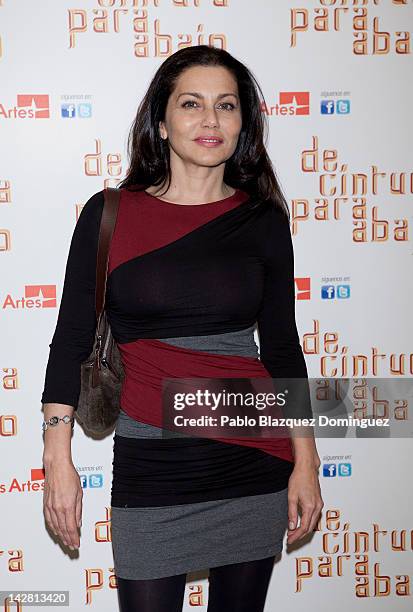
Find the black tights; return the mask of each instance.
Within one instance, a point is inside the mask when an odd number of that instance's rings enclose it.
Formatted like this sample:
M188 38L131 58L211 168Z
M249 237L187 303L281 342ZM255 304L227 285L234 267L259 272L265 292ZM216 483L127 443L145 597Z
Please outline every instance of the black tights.
M207 612L263 612L268 588L272 572L275 556L262 559L216 567L209 569L209 588ZM163 578L143 580L134 580L117 577L120 612L182 612L186 581L186 573Z

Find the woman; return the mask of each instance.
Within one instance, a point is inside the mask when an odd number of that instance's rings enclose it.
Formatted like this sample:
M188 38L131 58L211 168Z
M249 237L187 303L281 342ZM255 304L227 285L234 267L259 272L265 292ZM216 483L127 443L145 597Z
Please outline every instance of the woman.
M162 432L162 378L213 378L308 377L295 322L293 254L287 207L264 146L258 84L248 69L226 51L203 45L178 50L159 67L139 108L129 138L130 167L122 184L120 207L110 248L106 300L109 322L120 351L125 372L120 413L114 437L112 497L112 542L121 611L160 612L181 611L187 572L209 568L208 611L262 612L275 557L280 551L289 519L288 540L290 544L312 531L323 506L317 472L320 462L313 437L251 438L215 439ZM80 365L92 351L96 321L94 305L96 250L103 199L103 190L92 196L82 209L71 243L60 310L50 352L42 398L46 418L74 414L80 393ZM70 428L64 421L45 432L44 463L46 472L44 511L47 523L69 547L79 548L82 490L70 456ZM260 342L259 358L253 335L257 323ZM298 527L298 508L303 514Z

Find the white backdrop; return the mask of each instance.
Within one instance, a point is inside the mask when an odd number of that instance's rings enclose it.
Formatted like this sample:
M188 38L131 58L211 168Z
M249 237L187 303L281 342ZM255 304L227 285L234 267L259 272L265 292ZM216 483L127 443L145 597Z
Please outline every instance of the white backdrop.
M292 213L297 297L297 322L310 376L411 377L413 372L411 308L412 140L411 101L413 96L411 35L413 12L412 1L387 2L234 0L153 1L111 0L5 1L0 2L0 214L1 318L0 353L0 589L69 590L71 611L87 605L101 612L117 610L116 580L113 570L110 524L110 490L113 439L94 443L76 426L72 443L73 459L85 485L80 552L66 552L46 532L42 509L42 417L40 400L49 347L57 316L69 243L80 208L92 194L106 186L116 186L127 170L126 137L137 107L154 72L165 57L183 45L210 43L227 49L252 69L264 92L270 130L268 147ZM292 609L345 612L351 607L371 611L412 610L412 519L411 438L375 439L334 438L317 440L322 465L345 463L342 476L320 476L325 505L317 532L284 552L274 568L265 612ZM206 572L188 576L184 609L207 609L208 585ZM353 370L354 357L365 356L366 372ZM373 233L373 218L388 221ZM334 299L326 286L343 286ZM382 355L374 365L374 351ZM0 609L9 609L1 597ZM365 534L357 546L357 533Z

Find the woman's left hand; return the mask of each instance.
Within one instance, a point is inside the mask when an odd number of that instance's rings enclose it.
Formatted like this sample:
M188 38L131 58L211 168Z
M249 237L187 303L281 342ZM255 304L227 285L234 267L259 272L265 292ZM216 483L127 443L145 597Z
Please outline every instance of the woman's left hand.
M318 475L319 462L309 461L307 462L303 461L296 463L289 479L288 488L288 512L289 526L287 540L287 544L291 544L313 530L318 519L321 510L324 505L321 495L319 480ZM298 528L298 505L300 506L302 513L300 520L300 525Z

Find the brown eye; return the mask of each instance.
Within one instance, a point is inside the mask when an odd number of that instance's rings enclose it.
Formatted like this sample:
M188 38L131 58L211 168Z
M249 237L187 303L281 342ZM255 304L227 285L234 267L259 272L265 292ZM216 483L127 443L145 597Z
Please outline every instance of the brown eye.
M227 102L225 103L223 103L223 105L229 107L227 106L231 107L227 110L234 110L235 106L234 104Z
M197 103L193 100L187 100L189 101L185 101L182 105L182 107L187 108L194 108ZM235 109L235 105L229 102L224 102L226 103L221 103L220 107L221 106L225 107L225 110L229 110L231 111Z
M182 107L186 107L191 108L191 106L188 107L187 105L190 104L195 104L197 103L193 100L189 100L185 102L182 105Z

